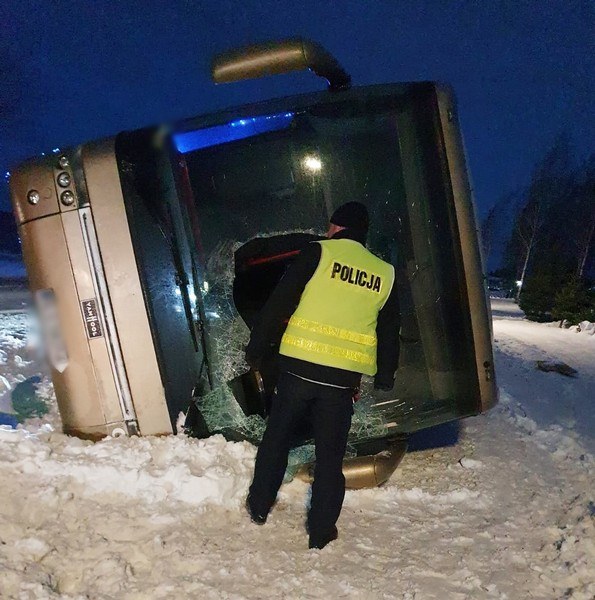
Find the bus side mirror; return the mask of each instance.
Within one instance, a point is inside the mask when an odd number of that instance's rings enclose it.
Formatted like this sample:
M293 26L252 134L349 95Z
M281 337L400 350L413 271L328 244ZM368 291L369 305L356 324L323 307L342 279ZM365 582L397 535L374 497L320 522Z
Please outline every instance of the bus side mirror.
M349 89L351 85L351 78L338 62L335 57L318 44L306 40L294 39L255 45L234 50L216 56L212 63L211 75L215 83L225 83L308 69L312 71L317 75L327 80L330 91L337 91Z

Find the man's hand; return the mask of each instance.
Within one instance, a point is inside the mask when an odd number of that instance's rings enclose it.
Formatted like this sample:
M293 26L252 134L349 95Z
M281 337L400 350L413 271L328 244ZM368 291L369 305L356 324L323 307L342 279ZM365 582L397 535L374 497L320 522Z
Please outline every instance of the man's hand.
M261 367L262 361L262 359L253 355L249 353L246 353L245 359L250 368L255 371L259 371Z

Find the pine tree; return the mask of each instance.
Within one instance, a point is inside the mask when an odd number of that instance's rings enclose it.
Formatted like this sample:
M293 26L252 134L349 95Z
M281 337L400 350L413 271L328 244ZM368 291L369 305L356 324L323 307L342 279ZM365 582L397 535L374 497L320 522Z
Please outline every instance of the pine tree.
M582 321L587 319L589 315L590 301L588 292L583 282L578 277L573 277L555 294L554 303L552 309L552 317L556 320L560 320L560 327L565 323L568 325L575 325Z
M534 321L543 322L552 320L551 312L554 302L554 279L551 273L547 271L541 270L528 277L519 298L519 306L524 311L527 318Z

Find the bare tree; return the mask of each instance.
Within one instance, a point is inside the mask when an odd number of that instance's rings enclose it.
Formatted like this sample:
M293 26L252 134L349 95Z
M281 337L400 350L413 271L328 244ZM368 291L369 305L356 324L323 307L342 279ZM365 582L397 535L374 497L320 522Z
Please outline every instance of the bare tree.
M579 278L583 277L588 258L591 252L595 238L595 154L592 154L585 162L580 183L577 190L578 194L577 226L578 230L575 239L577 254L577 267L576 274Z
M530 201L522 211L515 225L515 234L520 242L524 252L523 265L517 288L516 300L518 301L521 293L531 255L534 248L538 240L539 233L544 223L544 218L541 201Z
M497 207L493 206L488 213L481 225L481 241L484 263L487 267L492 249L496 232L496 213Z
M576 241L578 252L578 259L577 276L582 279L584 271L588 256L589 256L594 238L595 228L595 198L593 198L590 218L587 219L587 223L581 235L577 236Z

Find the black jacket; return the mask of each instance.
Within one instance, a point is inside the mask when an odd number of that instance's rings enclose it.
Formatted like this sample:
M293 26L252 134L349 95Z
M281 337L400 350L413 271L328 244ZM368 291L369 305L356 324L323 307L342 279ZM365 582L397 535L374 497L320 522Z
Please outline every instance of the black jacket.
M298 306L304 288L316 270L321 256L321 246L317 243L310 243L289 268L265 304L251 333L250 340L246 350L246 361L252 366L257 366L264 356L270 353L271 347L279 344L287 322ZM375 386L385 389L392 388L399 357L399 342L400 314L396 283L385 304L379 313L377 323L377 373L375 377ZM311 380L336 385L356 388L360 385L361 374L337 368L320 365L286 356L280 354L279 362L280 369ZM345 238L363 242L358 236L345 229L336 234L332 239Z

